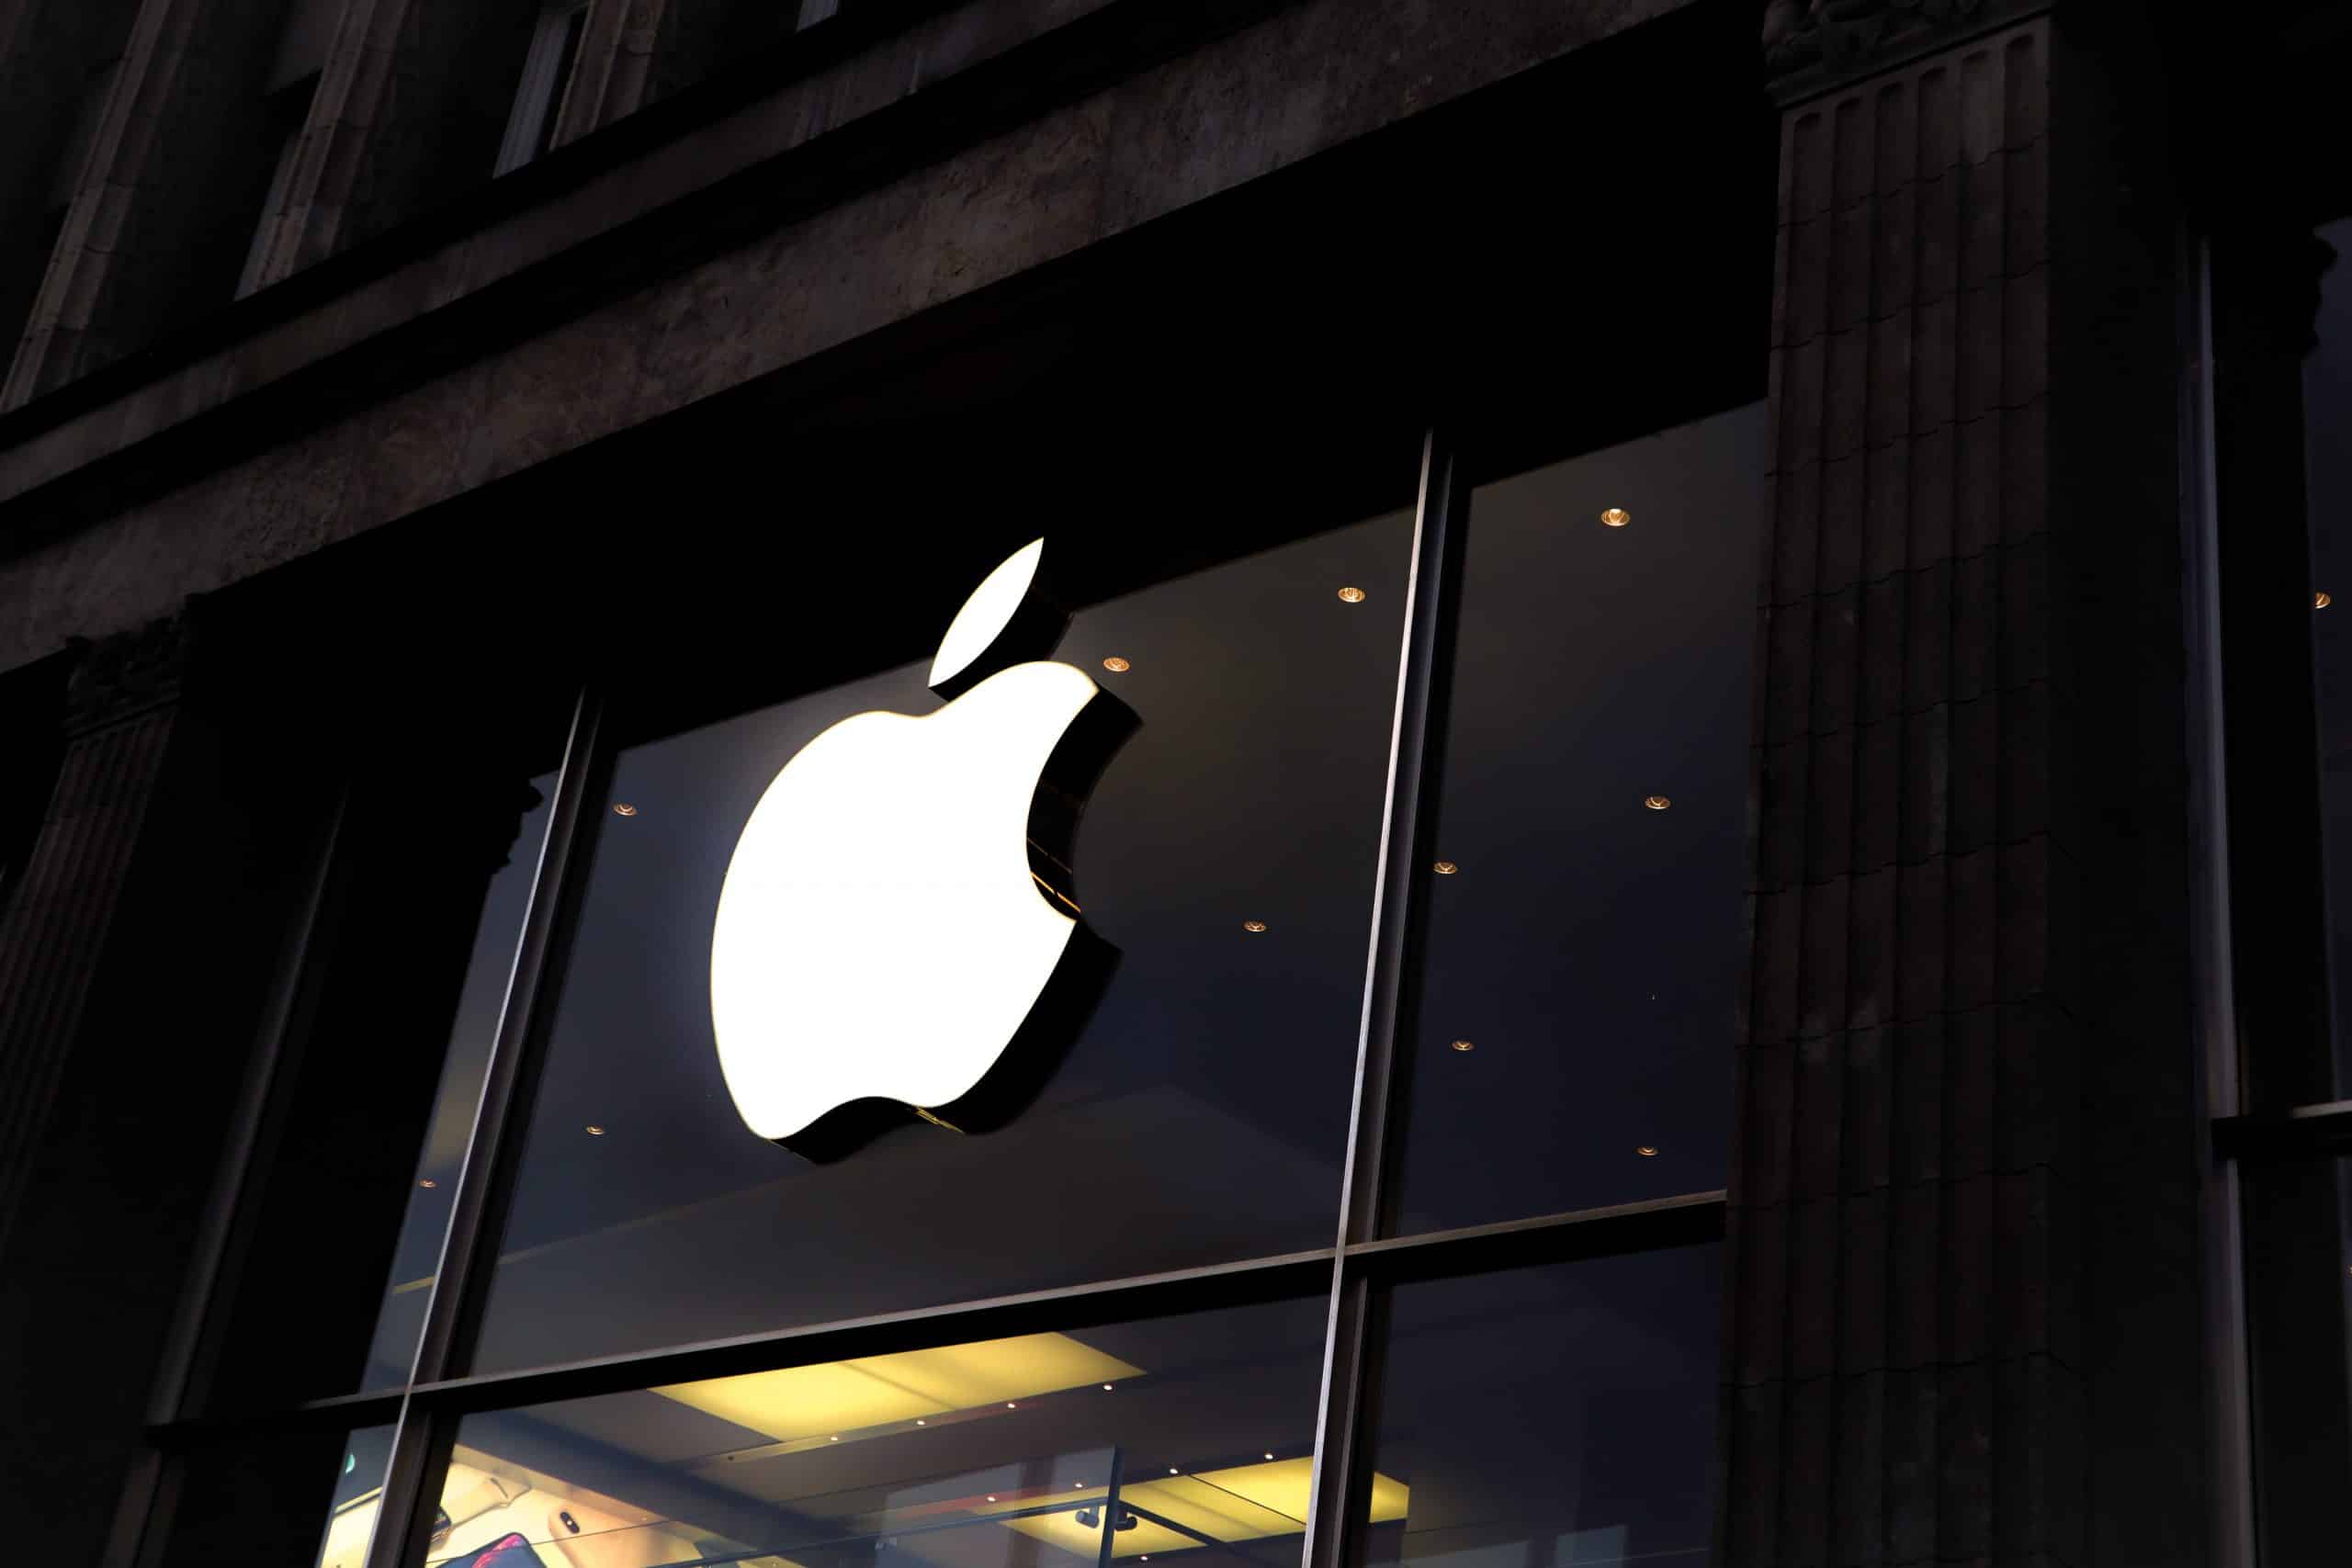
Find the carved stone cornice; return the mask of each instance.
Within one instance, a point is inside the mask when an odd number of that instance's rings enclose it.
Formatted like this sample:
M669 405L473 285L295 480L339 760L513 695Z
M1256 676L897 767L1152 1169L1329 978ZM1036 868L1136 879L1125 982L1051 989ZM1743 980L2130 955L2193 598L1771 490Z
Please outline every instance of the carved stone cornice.
M195 640L188 613L185 610L138 628L81 644L81 659L69 681L65 709L65 733L74 739L178 700Z
M1815 96L2048 9L2052 0L1766 0L1761 39L1768 85L1777 99L1785 104Z

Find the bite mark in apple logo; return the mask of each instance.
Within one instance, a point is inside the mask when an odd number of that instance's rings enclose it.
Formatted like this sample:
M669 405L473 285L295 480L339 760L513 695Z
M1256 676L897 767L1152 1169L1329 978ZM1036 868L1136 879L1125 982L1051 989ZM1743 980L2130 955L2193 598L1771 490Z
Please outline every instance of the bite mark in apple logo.
M750 1130L814 1158L834 1158L909 1113L955 1130L978 1130L1004 1120L1033 1095L1100 995L1116 954L1083 925L1068 870L1069 848L1087 792L1136 722L1132 712L1072 665L1045 660L1069 620L1043 589L1041 538L1008 558L977 587L943 637L928 682L949 702L927 716L873 710L836 722L786 762L755 806L734 849L718 901L711 948L711 1014L721 1071L736 1108Z

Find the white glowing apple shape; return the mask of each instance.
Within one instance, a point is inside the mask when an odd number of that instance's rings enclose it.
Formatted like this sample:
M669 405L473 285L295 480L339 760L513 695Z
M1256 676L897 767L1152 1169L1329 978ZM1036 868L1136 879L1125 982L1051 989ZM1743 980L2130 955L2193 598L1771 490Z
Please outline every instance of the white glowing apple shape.
M834 1108L865 1097L887 1097L918 1108L941 1106L971 1091L996 1062L1052 977L1076 925L1032 875L1026 841L1032 802L1049 754L1098 690L1092 679L1069 665L1042 660L1005 668L928 716L869 711L835 723L788 761L757 803L738 842L720 893L711 953L712 1015L722 1074L745 1124L767 1139L789 1138ZM935 685L970 666L1018 609L1039 561L1042 540L1012 557L976 591L944 638L931 676Z

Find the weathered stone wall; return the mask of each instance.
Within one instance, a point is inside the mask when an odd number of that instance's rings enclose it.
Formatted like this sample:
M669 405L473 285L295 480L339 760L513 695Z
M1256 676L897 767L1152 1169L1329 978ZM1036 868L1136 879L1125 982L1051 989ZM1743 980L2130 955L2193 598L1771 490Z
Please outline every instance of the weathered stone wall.
M348 537L832 347L1525 69L1673 6L1670 0L1617 0L1571 6L1433 0L1310 0L858 195L492 355L0 563L0 602L20 611L0 623L0 669L28 661L72 636L94 636L142 624L198 593ZM14 489L64 470L302 357L298 332L260 366L215 366L153 403L43 437L44 450L0 454L0 481ZM869 102L888 102L910 90L908 62L855 63L752 113L769 133L798 141ZM371 318L390 323L521 265L486 235L379 300L352 303L313 332L357 333ZM593 205L519 220L511 245L559 245L615 218ZM746 128L730 120L662 154L704 180L718 145L741 146ZM1000 12L979 36L971 25L923 43L988 53L1018 37ZM1053 15L1091 8L1083 0L1052 0ZM637 168L612 176L621 187L647 179Z

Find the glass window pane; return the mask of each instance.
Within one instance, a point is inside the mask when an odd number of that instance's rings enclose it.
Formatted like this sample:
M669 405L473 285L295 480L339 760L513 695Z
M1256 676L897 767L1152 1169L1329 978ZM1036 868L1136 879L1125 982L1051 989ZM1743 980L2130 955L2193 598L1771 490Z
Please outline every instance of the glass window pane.
M1403 509L1088 603L1053 643L1057 681L1091 677L1131 722L1091 785L1060 781L1059 760L996 750L1005 722L959 717L1022 666L941 707L927 654L831 689L620 750L598 812L588 886L554 1011L528 1138L475 1366L486 1370L550 1362L1330 1244L1350 1109L1412 526ZM803 837L785 864L827 866L792 938L763 938L748 970L774 1022L756 1046L790 1111L807 1083L836 1086L822 1104L870 1095L773 1143L738 1111L713 1033L714 921L747 820L788 762L802 790L782 819ZM1073 525L1046 530L1045 572L1133 582L1133 564L1106 565L1150 532ZM936 875L978 842L1017 858L957 882L989 900L982 915L933 931ZM913 1062L933 1055L981 1075L973 1095L917 1120ZM1012 1044L972 1021L1009 984L1014 1010L1039 999ZM1039 958L1025 946L1035 925L1068 926L1082 908L1081 933ZM914 886L924 891L853 918L837 900ZM1001 794L1010 810L969 831L941 827ZM939 637L989 554L922 634ZM1008 957L978 959L1001 932L1017 941ZM875 715L938 715L915 728ZM833 955L806 971L791 967L814 948ZM1274 513L1259 536L1299 532Z
M1723 1186L1746 854L1752 654L1766 445L1760 403L1476 488L1471 500L1455 662L1445 737L1437 854L1430 866L1419 1016L1402 1042L1407 1076L1392 1224L1403 1231L1445 1228Z
M542 842L560 740L552 722L531 742L474 751L470 783L408 774L356 789L338 839L339 871L325 903L300 1022L279 1067L279 1095L257 1164L242 1266L232 1260L201 1384L208 1403L250 1408L399 1384L406 1381Z
M1326 1302L1320 1296L1057 1332L1025 1334L468 1416L458 1432L428 1562L592 1568L605 1564L746 1563L766 1568L1076 1568L1109 1557L1281 1568L1298 1560L1313 1453ZM1402 1514L1404 1490L1383 1485L1381 1507Z
M2343 1096L2352 1083L2352 446L2343 436L2352 426L2352 218L2324 226L2316 235L2336 259L2321 274L2312 346L2302 362L2307 503L2313 594L2327 593L2328 605L2310 615L2318 716L2323 839L2329 918L2329 951L2335 978L2333 1096Z
M2255 1418L2256 1481L2263 1561L2287 1562L2305 1559L2312 1542L2333 1540L2341 1532L2342 1500L2352 1486L2352 1161L2319 1160L2242 1165L2249 1278L2247 1298Z
M210 1568L213 1564L311 1563L318 1568L363 1568L394 1431L389 1423L342 1433L327 1427L266 1431L209 1443L176 1458L159 1498L160 1561L167 1568Z
M1399 1284L1387 1294L1385 1369L1381 1374L1370 1450L1380 1484L1409 1493L1409 1512L1385 1519L1376 1506L1351 1555L1358 1564L1410 1563L1446 1568L1520 1568L1627 1562L1703 1562L1711 1541L1710 1494L1717 1382L1720 1247L1711 1245Z

